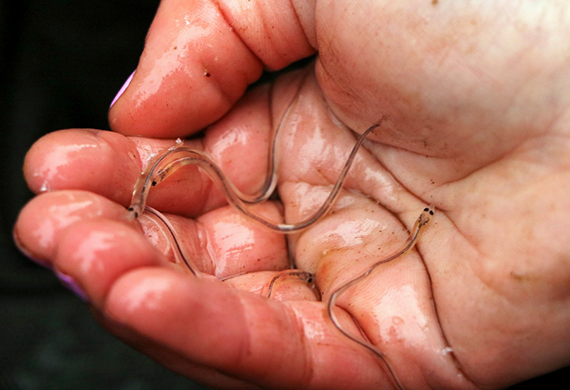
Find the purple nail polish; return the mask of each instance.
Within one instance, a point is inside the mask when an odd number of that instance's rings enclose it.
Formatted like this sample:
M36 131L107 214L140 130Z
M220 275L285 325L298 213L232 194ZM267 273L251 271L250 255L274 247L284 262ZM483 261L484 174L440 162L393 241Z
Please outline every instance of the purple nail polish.
M66 287L82 300L86 302L90 301L87 295L84 291L76 282L71 276L67 275L55 270L54 272L57 277L64 286Z
M132 73L123 85L115 97L110 105L110 109L115 103L121 96L127 88L131 82L134 75L136 71Z

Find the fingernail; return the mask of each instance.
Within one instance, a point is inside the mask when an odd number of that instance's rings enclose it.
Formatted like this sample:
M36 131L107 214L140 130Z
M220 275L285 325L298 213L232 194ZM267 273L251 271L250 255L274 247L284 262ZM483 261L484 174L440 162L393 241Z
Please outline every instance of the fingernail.
M37 258L26 248L25 247L20 239L16 228L13 231L13 239L16 246L20 252L30 260L36 264L45 268L50 269L52 268L50 263L46 261L43 261Z
M66 287L82 300L85 302L89 301L87 294L85 292L77 283L71 276L67 275L55 270L54 272L57 277L64 286Z
M121 97L124 92L128 87L131 82L134 75L136 71L132 73L123 85L115 97L110 105L110 108L114 105L117 100Z

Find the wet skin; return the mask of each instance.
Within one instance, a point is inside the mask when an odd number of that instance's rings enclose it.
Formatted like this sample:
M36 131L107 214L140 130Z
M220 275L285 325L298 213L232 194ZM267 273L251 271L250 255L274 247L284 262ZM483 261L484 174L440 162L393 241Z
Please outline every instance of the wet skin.
M376 355L340 335L330 323L324 305L307 285L289 277L276 284L271 301L259 294L274 271L287 268L291 254L301 269L314 274L324 302L334 290L401 245L425 203L439 210L412 252L382 267L338 298L339 321L350 333L360 331L390 359L392 369L404 388L497 388L562 367L570 363L570 279L569 156L570 58L565 39L570 33L570 19L566 3L529 4L420 2L319 2L316 7L294 2L216 4L168 0L162 3L132 82L110 111L112 133L77 129L53 133L38 141L26 156L25 175L31 189L41 194L24 208L15 227L15 236L26 254L72 277L86 293L95 316L112 332L175 371L213 386L249 388L381 388L395 383ZM126 211L134 184L150 154L173 145L175 137L184 137L210 124L203 137L185 143L209 154L242 192L253 192L264 183L269 133L302 81L302 100L280 144L279 200L259 206L259 212L271 219L298 220L317 209L329 192L355 139L351 129L361 132L383 117L382 125L362 147L333 211L321 221L289 239L246 221L232 210L207 176L192 167L175 174L150 193L149 204L166 213L203 272L213 277L197 279L170 261L171 251L162 227L149 219L129 221ZM295 72L244 94L245 88L266 68L275 69L318 51L310 77ZM247 274L221 282L217 279L242 272Z

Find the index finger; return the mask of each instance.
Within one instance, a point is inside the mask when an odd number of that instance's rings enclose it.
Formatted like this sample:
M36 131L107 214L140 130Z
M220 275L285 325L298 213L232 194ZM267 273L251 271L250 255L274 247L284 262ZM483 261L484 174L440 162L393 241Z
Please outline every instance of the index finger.
M127 137L113 132L81 129L72 129L51 133L39 140L26 155L24 173L29 186L36 193L52 190L81 189L97 193L125 206L130 203L134 185L151 156L174 145L174 140L158 140L139 137ZM186 145L205 152L213 158L229 179L238 189L247 192L260 187L266 177L269 135L271 131L272 109L267 102L276 100L270 94L271 86L262 86L247 94L231 113L207 132L204 138L186 141ZM148 203L162 211L193 216L226 204L223 193L217 189L208 176L194 167L185 167L152 191Z

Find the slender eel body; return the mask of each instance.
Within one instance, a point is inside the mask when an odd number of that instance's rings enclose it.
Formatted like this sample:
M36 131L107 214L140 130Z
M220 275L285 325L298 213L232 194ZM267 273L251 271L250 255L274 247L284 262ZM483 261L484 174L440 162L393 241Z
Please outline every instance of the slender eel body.
M240 192L232 183L218 166L205 153L186 147L174 147L167 150L158 157L141 176L135 187L129 211L134 218L138 217L144 209L146 204L146 199L151 188L161 182L178 169L186 165L196 165L207 173L222 192L231 206L246 217L269 229L283 233L293 233L301 231L316 222L330 210L340 191L353 161L360 147L368 134L379 125L374 125L369 128L359 137L350 154L338 178L329 195L321 207L311 216L294 224L280 223L273 223L254 213L249 208L247 204L258 203L270 196L266 192L274 188L274 179L267 180L266 190L260 196L247 196ZM271 178L275 177L275 173L271 173Z
M393 376L399 386L401 386L394 373L385 358L384 354L380 351L372 344L361 340L353 336L343 329L333 310L336 301L339 296L349 288L361 281L373 272L378 266L392 261L402 256L412 249L416 244L423 230L430 222L434 214L434 208L431 206L424 209L412 227L410 234L405 243L400 248L390 255L376 262L361 274L350 280L333 291L327 303L327 313L333 324L343 335L369 350L379 357L383 361L390 372Z

